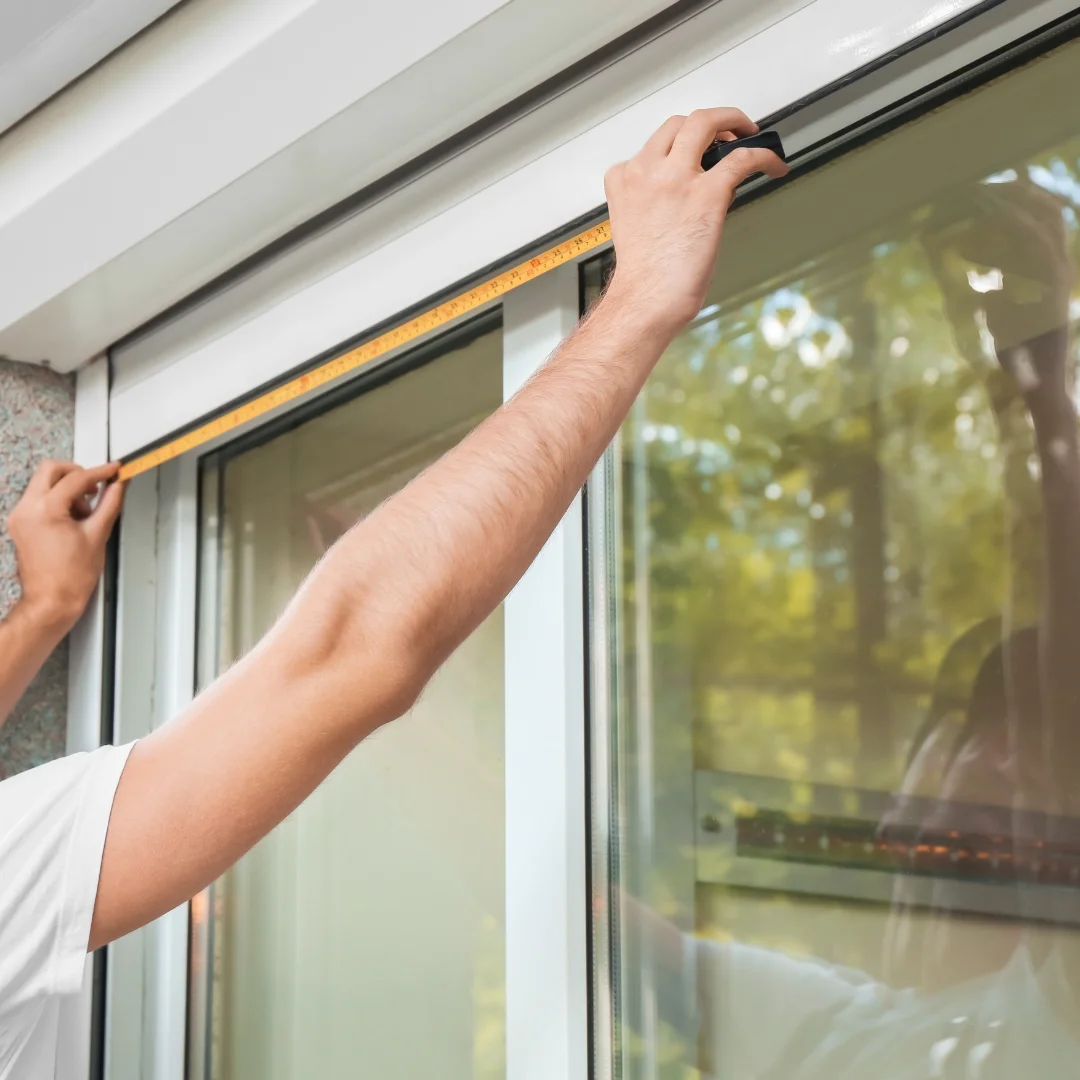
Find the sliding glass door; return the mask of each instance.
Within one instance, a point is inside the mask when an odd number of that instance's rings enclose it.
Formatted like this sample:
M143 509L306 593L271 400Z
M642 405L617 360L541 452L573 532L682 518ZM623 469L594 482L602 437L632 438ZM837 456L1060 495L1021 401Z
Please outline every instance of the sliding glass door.
M1080 442L1075 376L1080 312L1080 46L1071 43L794 181L733 215L707 306L665 355L620 435L591 524L593 646L610 678L594 680L594 759L611 758L604 804L594 807L594 837L610 840L611 914L597 924L611 951L617 1073L628 1080L703 1076L739 1080L1074 1077L1080 1057Z
M369 738L299 810L192 906L193 962L189 1017L189 1075L210 1080L300 1080L356 1076L496 1080L505 1074L504 923L503 619L499 610L450 659L407 718ZM502 329L497 319L489 319L405 361L408 369L327 410L288 419L286 425L204 461L202 482L199 640L201 684L236 660L265 633L315 562L350 525L407 483L499 405L503 396Z

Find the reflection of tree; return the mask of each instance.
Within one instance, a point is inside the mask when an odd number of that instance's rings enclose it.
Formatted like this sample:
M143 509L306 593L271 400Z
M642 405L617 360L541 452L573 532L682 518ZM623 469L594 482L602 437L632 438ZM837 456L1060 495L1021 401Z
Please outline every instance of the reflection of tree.
M1044 604L1044 519L1039 457L1029 408L999 361L977 291L993 286L993 266L946 265L928 239L942 214L970 224L980 195L968 187L957 199L885 224L859 244L828 253L766 289L706 310L670 349L648 385L639 426L645 444L649 494L647 582L657 759L691 739L694 767L883 790L899 789L912 746L927 732L928 716L955 735L975 676L1006 625L1038 624ZM762 914L794 902L780 893L740 903L726 886L700 885L694 903L699 929L800 953L800 920ZM1062 196L1072 262L1080 265L1078 139L1067 155L1048 155L1028 168L1031 181ZM864 937L843 928L835 945L845 963L865 969L877 962L882 929L869 923ZM625 620L635 604L635 521L623 515ZM659 914L672 889L663 866L643 867L649 885L642 895ZM682 1062L693 1060L694 1033L663 1028L665 1044L683 1044ZM689 657L691 702L672 691ZM1021 297L1020 314L1042 331L1061 322L1041 320ZM806 782L790 786L791 811L801 811ZM674 1061L657 1067L661 1077L692 1075ZM634 642L625 639L625 670L633 669ZM835 906L839 927L851 913L842 901ZM1080 297L1074 292L1070 316L1080 314ZM630 490L630 461L625 461L624 490Z
M708 312L670 349L647 388L651 615L654 646L692 656L696 763L795 778L844 782L859 773L860 786L890 786L898 782L906 747L923 714L936 669L949 644L974 623L1001 612L1009 574L1025 608L1037 606L1040 557L1038 491L1030 468L1031 434L1013 424L1004 440L1002 414L977 341L959 341L923 245L912 238L834 254L783 287L734 309ZM1028 512L1014 515L1006 537L1005 480ZM632 566L632 529L626 528L625 559Z
M882 421L878 389L878 322L873 302L862 297L859 289L853 289L851 295L843 298L852 344L851 370L857 396L864 400L861 439L848 464L848 474L844 479L850 495L852 522L849 548L855 615L855 664L858 719L860 770L872 769L887 761L893 748L888 695L879 670L879 658L887 636L887 599L886 590L884 472L881 457Z

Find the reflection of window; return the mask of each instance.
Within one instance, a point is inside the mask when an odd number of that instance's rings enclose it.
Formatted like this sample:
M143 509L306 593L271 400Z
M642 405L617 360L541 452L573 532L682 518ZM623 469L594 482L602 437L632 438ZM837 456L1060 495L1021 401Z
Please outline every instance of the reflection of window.
M592 615L616 650L614 694L616 947L621 955L619 1054L624 1077L812 1078L1070 1076L1080 1030L1080 804L1073 791L1080 763L1080 693L1067 658L1080 656L1080 589L1072 581L1080 547L1080 473L1074 380L1080 300L1072 269L1080 263L1080 46L1070 45L899 129L733 214L707 306L663 357L617 441L610 523L592 522L616 604ZM598 260L585 275L595 290L606 267ZM1012 1032L994 1026L1011 1010Z
M367 740L306 803L193 905L194 944L191 1075L206 1080L301 1080L354 1076L496 1080L505 1074L504 917L503 633L501 611L494 614L443 667L410 715ZM445 343L431 361L251 448L225 452L204 471L202 575L220 574L200 622L200 651L213 657L200 674L204 682L255 644L283 608L307 572L340 534L451 447L502 401L501 328L488 322L468 339Z

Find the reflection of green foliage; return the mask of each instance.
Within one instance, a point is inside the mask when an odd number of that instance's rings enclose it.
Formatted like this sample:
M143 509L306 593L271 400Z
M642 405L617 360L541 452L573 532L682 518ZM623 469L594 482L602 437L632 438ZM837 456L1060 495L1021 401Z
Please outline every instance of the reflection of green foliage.
M506 1014L505 989L505 933L497 919L488 915L482 918L473 950L474 962L474 1040L473 1071L474 1080L502 1080L506 1075L505 1020Z
M829 253L759 296L706 310L663 356L622 436L622 688L620 781L625 809L619 880L671 918L687 911L660 841L651 852L638 837L636 719L651 723L652 806L645 809L656 828L671 786L689 780L670 761L692 757L692 767L864 788L896 789L948 648L968 629L1011 608L1018 622L1038 617L1042 569L1040 500L1030 428L1021 408L1001 397L1002 375L973 318L958 321L919 238L927 212L882 225L871 243ZM847 903L699 885L693 904L698 931L712 938L732 937L871 971L880 956L880 921ZM1035 180L1066 198L1074 265L1080 266L1080 139L1037 160ZM666 1026L664 1012L680 1008L678 993L660 1001L658 1075L670 1080L698 1074L685 1063L698 1061L693 1039ZM638 1077L642 1051L633 1003L624 1006L625 1077ZM639 700L641 668L647 668L650 700ZM642 639L650 644L647 658L635 652ZM623 962L637 970L630 948Z
M734 310L706 314L671 347L645 390L645 409L624 435L624 491L634 489L634 453L645 454L647 476L650 639L691 655L698 765L867 786L894 786L937 667L948 645L973 623L1003 609L1012 567L1039 565L1037 528L1010 530L1003 491L1006 456L981 375L958 350L937 283L916 240L835 257L779 291ZM635 602L633 498L624 498L625 591L630 619ZM884 624L868 649L857 611L868 595L884 612ZM859 756L860 727L891 726L883 754ZM855 536L875 512L882 516L878 550L859 549ZM1019 505L1037 504L1034 481L1025 472L1012 496ZM867 501L858 477L865 474L883 491L883 499ZM800 334L790 331L807 310L814 313ZM868 686L881 709L866 708ZM1031 590L1031 569L1019 579ZM1010 448L1026 459L1031 447Z

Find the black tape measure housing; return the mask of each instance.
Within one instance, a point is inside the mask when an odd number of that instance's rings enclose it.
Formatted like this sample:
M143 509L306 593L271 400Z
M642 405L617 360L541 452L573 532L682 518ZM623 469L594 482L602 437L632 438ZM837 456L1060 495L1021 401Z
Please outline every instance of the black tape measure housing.
M702 168L707 171L712 168L734 150L742 148L762 148L773 151L786 163L787 159L780 136L776 131L764 131L757 134L732 141L715 143L707 150L702 159Z

